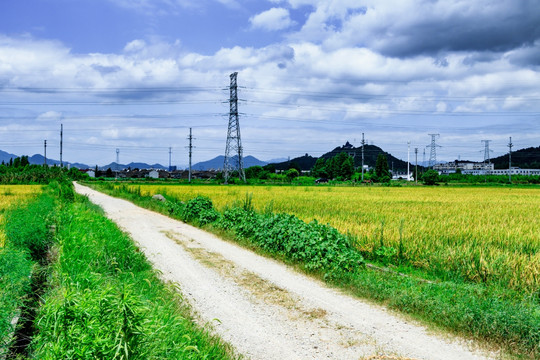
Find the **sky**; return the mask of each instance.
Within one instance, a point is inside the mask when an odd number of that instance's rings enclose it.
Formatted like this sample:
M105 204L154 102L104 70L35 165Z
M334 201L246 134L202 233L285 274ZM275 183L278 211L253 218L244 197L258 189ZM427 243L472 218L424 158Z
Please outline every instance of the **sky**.
M1 0L0 5L0 149L18 155L42 154L47 139L47 157L59 159L61 124L63 128L63 160L101 166L117 160L124 164L134 161L169 165L169 148L173 165L184 167L188 162L189 128L193 135L193 163L208 160L225 152L228 122L230 73L238 72L240 127L244 156L251 155L263 160L311 155L318 156L348 142L360 147L363 133L367 143L376 145L399 158L414 161L414 150L418 148L418 161L429 160L432 134L437 134L437 161L465 160L484 161L486 150L484 140L489 140L490 158L507 153L510 135L515 150L540 145L540 7L537 0L109 0Z

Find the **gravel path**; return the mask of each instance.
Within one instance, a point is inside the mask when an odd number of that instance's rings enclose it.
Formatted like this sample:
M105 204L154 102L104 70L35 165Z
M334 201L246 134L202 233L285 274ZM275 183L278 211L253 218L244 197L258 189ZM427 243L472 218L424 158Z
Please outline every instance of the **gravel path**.
M282 264L260 256L201 230L159 214L138 207L129 202L108 196L76 183L76 191L89 197L92 202L101 206L109 218L130 235L164 278L178 284L184 296L191 304L203 323L211 323L216 333L234 346L242 354L251 359L484 359L487 355L470 349L471 344L431 334L424 327L406 322L385 309L345 295L301 274Z

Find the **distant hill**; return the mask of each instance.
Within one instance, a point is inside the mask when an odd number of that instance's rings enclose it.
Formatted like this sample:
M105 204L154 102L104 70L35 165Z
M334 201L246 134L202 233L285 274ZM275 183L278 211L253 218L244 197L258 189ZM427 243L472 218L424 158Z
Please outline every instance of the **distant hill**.
M513 167L519 167L525 169L540 169L540 146L538 147L532 147L519 150L512 152L511 159ZM509 153L501 156L491 159L491 161L494 165L495 169L508 169L509 161Z
M4 163L9 163L10 159L14 159L18 157L17 155L11 154L4 151L0 150L0 164L3 160Z
M314 166L317 159L316 157L313 157L307 154L303 156L299 157L289 160L274 164L277 171L278 170L287 170L292 167L296 167L296 164L300 169L305 171L310 170Z
M193 164L192 167L193 170L208 170L212 169L217 170L222 170L224 163L224 156L220 155L210 160ZM243 159L243 164L244 168L248 168L252 166L263 166L267 164L267 162L259 160L252 156L244 156ZM238 156L233 156L231 159L233 164L237 162Z
M374 145L364 145L364 164L375 168L376 160L379 154L385 154L388 161L389 168L392 169L392 163L393 161L394 171L407 171L407 162L397 158ZM337 147L321 156L323 158L328 159L333 157L342 152L345 152L354 158L354 163L355 167L361 167L362 163L362 147L354 147L348 141L344 146ZM318 158L305 154L304 156L295 158L288 161L275 164L277 170L286 170L293 164L297 164L303 170L311 170Z

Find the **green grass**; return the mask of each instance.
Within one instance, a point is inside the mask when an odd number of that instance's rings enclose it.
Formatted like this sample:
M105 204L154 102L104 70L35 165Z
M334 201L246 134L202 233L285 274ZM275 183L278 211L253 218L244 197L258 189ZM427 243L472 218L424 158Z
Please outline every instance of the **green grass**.
M461 335L486 342L492 346L503 349L519 357L536 358L540 357L540 291L522 292L496 284L474 283L459 279L438 278L436 274L426 272L421 269L406 265L396 269L411 275L407 277L398 276L393 272L380 272L364 268L351 271L333 272L331 276L324 279L332 285L342 288L359 297L371 299L408 314L425 322ZM191 220L195 225L205 224L207 229L218 232L258 251L285 261L298 264L294 256L286 256L283 251L273 251L265 244L258 241L266 236L271 237L277 233L288 233L288 229L267 229L254 223L254 219L248 210L252 207L247 198L243 204L239 203L232 223L222 226L224 215L215 216L211 209L203 209L204 219L184 217L184 210L187 204L182 204L171 198L165 203L153 200L137 191L129 192L126 187L116 188L109 186L107 192L131 200L140 205L186 220ZM311 271L309 267L300 262L300 267L310 274L324 278L325 271ZM266 211L257 215L268 224L272 222L264 220L265 216L272 217L271 211ZM321 248L318 240L311 249ZM207 214L211 214L209 222Z
M30 289L30 276L32 268L32 263L28 258L27 254L23 251L11 248L0 248L0 357L7 354L11 345L13 344L13 334L15 330L13 322L14 317L18 316L19 310L23 305L25 297Z
M36 299L33 292L36 288L34 278L39 273L40 263L53 239L49 230L55 202L51 195L43 193L39 197L26 198L26 201L17 202L7 209L4 215L3 230L5 234L5 245L0 250L0 353L5 355L11 352L11 348L16 341L18 347L17 351L24 352L24 338L31 325L33 311L36 305ZM13 320L16 317L20 318L16 326Z
M53 252L56 258L52 267L49 289L45 295L36 320L37 332L32 343L33 357L41 359L222 359L235 358L232 350L218 339L209 335L208 331L194 324L190 310L174 287L162 283L153 269L128 236L120 231L116 226L86 201L77 201L62 208L58 216L57 243Z

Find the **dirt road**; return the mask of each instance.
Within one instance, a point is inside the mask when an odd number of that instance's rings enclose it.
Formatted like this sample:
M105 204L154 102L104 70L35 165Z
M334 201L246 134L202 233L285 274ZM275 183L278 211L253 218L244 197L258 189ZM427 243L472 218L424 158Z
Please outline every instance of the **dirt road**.
M202 322L211 323L217 334L237 348L238 352L252 359L350 359L369 358L375 355L384 358L439 359L485 359L487 355L471 350L466 342L431 334L424 327L406 322L385 309L348 296L295 272L283 264L260 256L186 224L138 207L127 201L114 198L76 184L76 191L89 197L91 201L101 206L109 217L131 236L155 267L163 273L163 278L177 283L185 297L197 312Z

